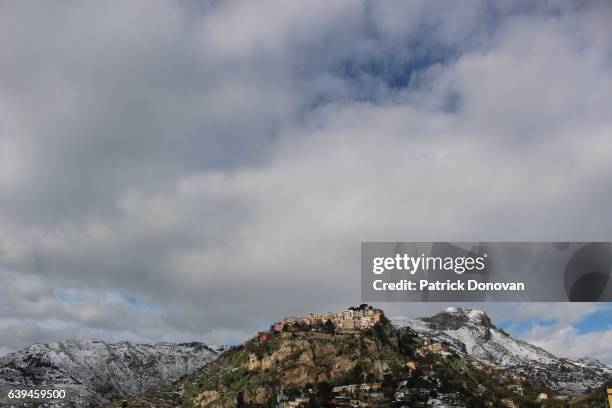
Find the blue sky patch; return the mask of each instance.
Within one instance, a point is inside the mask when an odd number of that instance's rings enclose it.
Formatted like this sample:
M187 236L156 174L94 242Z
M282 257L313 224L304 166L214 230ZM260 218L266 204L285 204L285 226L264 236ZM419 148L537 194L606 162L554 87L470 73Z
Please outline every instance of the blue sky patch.
M608 330L612 329L612 309L606 308L598 311L585 317L583 320L576 324L574 326L579 334L583 334L591 332L601 331Z

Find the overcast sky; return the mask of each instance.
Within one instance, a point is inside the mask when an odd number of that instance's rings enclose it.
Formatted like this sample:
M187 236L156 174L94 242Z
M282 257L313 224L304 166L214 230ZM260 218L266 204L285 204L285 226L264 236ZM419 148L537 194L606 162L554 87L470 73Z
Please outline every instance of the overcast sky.
M612 240L612 7L609 2L357 1L132 1L126 2L1 2L0 16L0 354L35 342L96 337L109 340L237 342L285 314L339 309L359 302L359 250L361 241ZM612 364L612 312L607 304L478 304L516 333L559 354L575 357L588 353ZM441 304L388 304L388 314L413 316L442 309Z

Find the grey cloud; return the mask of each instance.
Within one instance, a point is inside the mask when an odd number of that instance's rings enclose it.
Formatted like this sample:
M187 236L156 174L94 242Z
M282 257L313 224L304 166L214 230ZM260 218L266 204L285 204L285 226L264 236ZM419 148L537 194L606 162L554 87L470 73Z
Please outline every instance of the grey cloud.
M473 3L473 7L458 7L455 2L415 2L403 5L390 2L272 2L265 8L248 1L199 3L129 2L121 6L88 2L51 4L22 2L3 5L0 20L0 264L14 276L0 311L4 324L25 327L2 341L14 348L35 340L88 335L156 340L161 333L171 339L239 339L285 314L340 308L359 301L359 243L363 240L610 240L608 188L611 88L609 5L601 1L579 6L564 2ZM78 312L56 295L59 288L89 298ZM410 305L405 312L393 306L394 314L421 314L441 305ZM115 297L118 292L151 306L138 308ZM50 315L58 322L52 327L45 322Z

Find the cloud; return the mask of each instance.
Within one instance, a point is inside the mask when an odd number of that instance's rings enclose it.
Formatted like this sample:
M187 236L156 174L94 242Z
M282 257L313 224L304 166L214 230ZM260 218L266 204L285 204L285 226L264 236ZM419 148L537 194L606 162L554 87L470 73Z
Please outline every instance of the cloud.
M0 260L8 285L0 316L6 326L30 328L10 331L1 342L15 348L33 341L93 334L107 338L168 339L242 338L285 314L340 308L359 301L359 242L367 240L608 240L609 236L610 112L612 78L608 3L589 4L512 2L498 5L475 1L469 9L450 2L419 2L402 5L389 2L275 2L263 12L250 1L193 3L153 2L117 6L83 2L48 5L25 2L3 5L0 17L0 145ZM78 311L70 308L71 297L84 300ZM437 305L418 305L413 310L438 309ZM530 317L535 312L524 306L518 311Z
M574 327L567 325L557 325L550 327L545 327L537 326L527 333L522 334L522 338L531 343L539 346L559 356L576 359L588 356L595 358L607 365L612 365L612 351L609 346L612 339L612 330L608 329L600 330L587 333L579 333Z

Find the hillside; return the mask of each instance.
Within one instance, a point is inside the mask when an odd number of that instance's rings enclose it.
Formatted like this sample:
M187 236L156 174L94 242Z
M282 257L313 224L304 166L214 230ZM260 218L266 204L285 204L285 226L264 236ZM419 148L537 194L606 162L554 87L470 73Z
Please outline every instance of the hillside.
M538 347L516 338L496 327L485 313L476 310L455 308L449 308L433 316L415 319L393 318L393 324L400 330L406 327L433 341L447 343L456 350L493 364L501 366L518 374L541 379L551 390L562 391L572 395L582 394L601 385L612 375L612 369L593 359L585 358L575 361L558 357Z
M0 358L0 407L9 406L17 403L6 398L9 389L49 388L64 389L70 398L64 405L80 407L101 405L115 399L143 393L157 387L174 382L185 374L199 368L219 355L224 348L197 343L180 344L160 343L152 345L123 342L114 344L96 340L80 342L66 341L47 344L35 344L21 351L9 354Z
M128 407L166 406L192 408L220 408L240 406L351 406L482 407L519 406L524 407L562 407L570 401L575 401L574 407L605 407L601 387L608 379L607 375L584 365L581 369L584 377L573 377L561 369L550 373L555 379L551 382L541 377L542 372L525 370L523 362L539 361L543 364L558 364L560 360L551 354L507 335L499 342L497 330L484 313L457 309L421 320L422 325L416 329L396 321L397 328L380 312L379 320L372 324L355 319L351 322L337 315L348 312L361 313L358 308L335 314L326 322L312 315L274 324L269 332L262 333L240 346L232 348L210 363L171 386L129 401ZM561 389L558 385L573 378L580 382L570 389ZM588 384L594 384L593 391L585 395L578 391ZM489 334L475 330L480 326L489 328ZM454 338L445 331L462 333ZM473 333L466 328L465 324L472 325Z
M32 346L24 350L0 358L0 387L5 396L8 389L55 386L66 390L69 396L66 400L46 403L10 404L5 400L0 402L7 407L82 408L101 405L114 408L221 408L238 406L295 408L320 406L488 407L562 407L568 404L575 408L606 408L603 386L611 380L611 369L593 359L586 358L576 361L560 358L542 349L515 338L494 325L486 314L477 310L450 308L435 315L416 319L397 318L389 320L382 311L365 305L334 313L311 314L283 319L239 346L228 348L208 346L200 343L147 345L126 343L109 344L100 341L64 342Z

